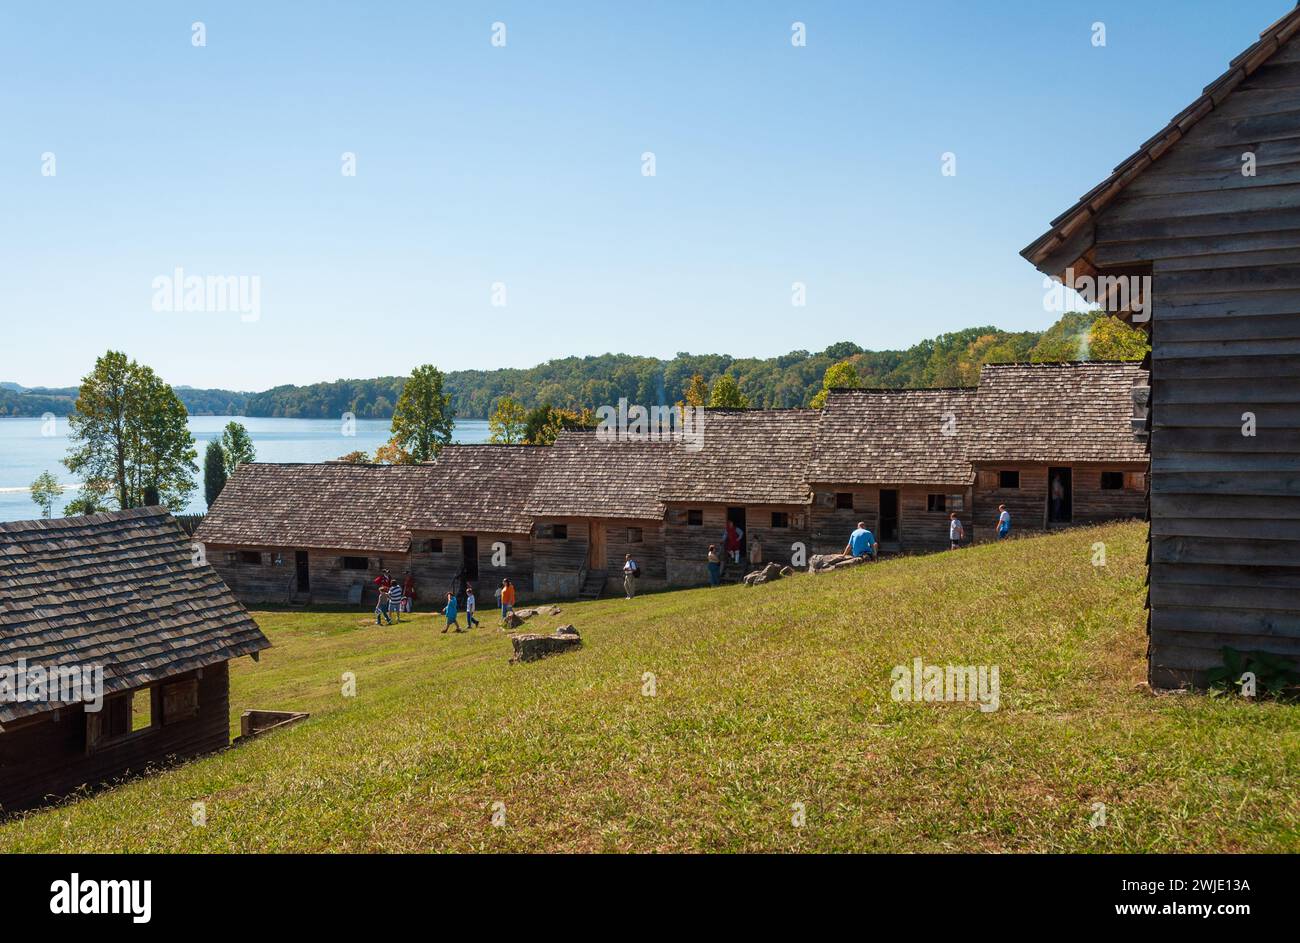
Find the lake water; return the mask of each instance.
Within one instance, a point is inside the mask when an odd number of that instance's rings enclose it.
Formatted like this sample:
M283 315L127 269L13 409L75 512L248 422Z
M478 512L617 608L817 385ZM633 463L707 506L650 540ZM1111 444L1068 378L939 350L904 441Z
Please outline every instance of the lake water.
M372 453L390 438L390 420L356 420L353 435L345 435L340 420L233 417L190 417L188 426L196 441L200 471L194 476L198 486L190 498L189 514L206 511L201 475L202 458L208 442L219 438L225 425L234 419L248 429L260 462L312 462L330 460L356 450ZM59 417L51 431L41 418L0 418L0 522L38 518L40 510L30 498L29 485L42 471L49 470L64 484L75 484L75 479L60 462L70 448L66 418ZM456 422L452 441L469 444L489 441L488 423L484 420L465 420ZM76 496L73 487L56 506L55 515L61 515L63 502Z

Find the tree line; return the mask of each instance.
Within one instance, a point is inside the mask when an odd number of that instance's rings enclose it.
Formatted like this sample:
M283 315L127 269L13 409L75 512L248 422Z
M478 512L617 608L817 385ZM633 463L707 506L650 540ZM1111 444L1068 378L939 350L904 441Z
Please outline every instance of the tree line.
M846 340L815 353L800 349L772 358L733 358L728 355L679 353L670 360L622 354L561 358L526 369L464 370L444 374L444 386L455 414L462 419L487 419L505 396L529 411L546 406L576 413L624 398L642 404L670 404L681 399L686 385L698 374L711 387L734 384L739 396L755 407L784 408L811 405L822 389L827 368L847 360L863 387L975 386L982 363L1087 359L1141 359L1147 350L1145 334L1098 312L1069 312L1044 332L1006 332L990 326L974 327L925 340L905 350L870 351ZM175 392L192 415L225 414L270 417L337 419L346 412L363 419L392 418L407 378L391 376L368 379L347 379L301 386L285 385L258 393L176 388ZM17 391L0 387L0 415L66 414L72 407L76 390Z

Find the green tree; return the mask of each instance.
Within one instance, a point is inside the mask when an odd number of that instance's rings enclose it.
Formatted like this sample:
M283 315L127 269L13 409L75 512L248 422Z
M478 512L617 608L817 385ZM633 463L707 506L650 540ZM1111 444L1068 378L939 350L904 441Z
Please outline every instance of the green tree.
M244 425L232 420L224 427L220 443L226 475L233 475L239 464L255 462L256 452L250 435Z
M208 443L205 451L203 471L205 499L209 510L213 506L227 481L227 476L225 464L225 456L221 443L217 440L213 440Z
M337 458L337 462L353 464L366 464L370 462L371 458L367 452L360 450L355 450Z
M502 444L517 444L523 442L526 436L528 419L528 414L524 407L508 394L499 400L489 419L490 442Z
M62 494L64 489L52 473L47 470L42 472L31 484L30 491L32 500L41 510L41 516L48 519L52 517L54 504Z
M406 461L418 463L434 459L440 450L451 441L455 415L450 395L443 391L444 375L433 365L424 365L416 368L403 386L401 394L394 409L391 429L393 437L390 444Z
M194 441L187 428L187 411L178 397L150 368L137 364L120 352L110 351L96 361L95 369L82 380L74 411L69 417L69 434L73 444L62 463L86 485L77 507L90 506L89 497L107 498L110 494L119 509L137 507L150 498L175 510L184 507L195 486L191 475L196 471Z
M750 401L740 390L734 378L727 374L722 374L714 383L709 403L709 407L722 408L746 408L750 405Z
M708 404L710 396L709 386L701 374L697 373L692 375L683 393L685 405L695 407L702 407Z
M830 390L837 388L848 388L855 389L861 387L861 380L852 361L844 360L831 365L825 371L821 390L811 399L811 407L821 409L824 405Z
M1102 360L1120 360L1139 361L1145 358L1150 349L1148 338L1144 331L1130 326L1115 316L1100 317L1093 325L1089 337L1089 355L1091 359Z
M106 497L106 491L84 483L77 496L69 501L64 508L64 516L67 517L94 514L110 510Z

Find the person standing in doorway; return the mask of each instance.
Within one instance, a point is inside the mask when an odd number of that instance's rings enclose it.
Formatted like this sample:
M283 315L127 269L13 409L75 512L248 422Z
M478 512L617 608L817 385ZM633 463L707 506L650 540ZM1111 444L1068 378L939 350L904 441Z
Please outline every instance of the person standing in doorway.
M950 549L958 549L965 537L964 528L955 511L950 513Z
M998 506L999 513L996 525L996 531L997 539L1001 540L1008 537L1011 529L1011 516L1004 503Z
M743 541L744 531L735 525L732 521L728 519L724 533L724 547L732 563L739 564L741 551L743 547Z
M1053 474L1050 490L1052 512L1051 516L1053 521L1063 521L1063 515L1065 495L1065 491L1060 473Z
M626 554L623 566L623 581L626 598L631 600L635 595L635 580L640 577L640 567L630 554Z

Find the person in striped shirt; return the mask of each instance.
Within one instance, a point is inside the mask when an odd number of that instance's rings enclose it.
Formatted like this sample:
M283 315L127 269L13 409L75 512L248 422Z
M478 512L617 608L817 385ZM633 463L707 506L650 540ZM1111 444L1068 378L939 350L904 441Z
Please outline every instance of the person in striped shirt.
M396 621L400 624L400 617L403 606L403 591L402 586L398 581L394 580L390 584L388 592L390 603L390 608L396 616Z

